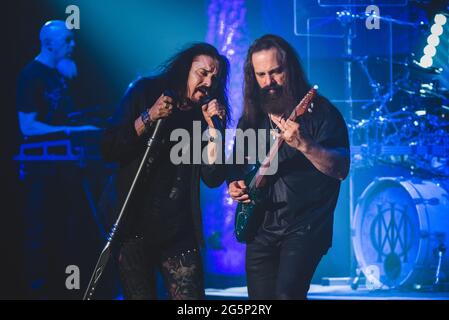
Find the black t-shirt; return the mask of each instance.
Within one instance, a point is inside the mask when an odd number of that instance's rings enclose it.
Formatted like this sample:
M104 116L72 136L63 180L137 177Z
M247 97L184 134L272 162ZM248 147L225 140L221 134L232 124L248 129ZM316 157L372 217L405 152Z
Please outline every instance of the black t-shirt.
M179 111L175 112L165 120L161 142L157 149L157 153L153 157L152 163L147 166L148 173L147 173L143 188L146 194L144 198L144 203L142 231L143 235L153 244L165 244L173 242L178 242L180 239L185 240L190 237L193 239L193 228L191 206L190 200L191 194L192 165L183 163L175 165L170 158L170 153L174 145L181 142L175 141L170 141L170 134L176 129L185 129L192 138L193 120L199 120L199 115L198 110L192 109L187 111ZM192 147L192 142L190 138L190 147Z
M70 90L66 79L55 69L49 67L36 60L32 60L21 72L18 79L17 94L17 105L18 111L26 113L36 112L38 121L53 125L71 125L70 114L75 111L74 103L71 97Z
M268 201L266 211L256 237L264 242L271 242L276 241L287 235L294 233L303 234L313 234L317 236L318 245L326 249L331 245L333 220L333 214L339 194L340 184L339 180L328 176L318 171L308 159L300 152L294 149L284 142L279 150L278 157L278 170L275 175L268 177ZM322 146L329 148L349 148L349 142L346 124L338 110L326 99L319 97L314 100L315 107L313 113L307 113L297 120L301 125L306 127L312 138ZM244 170L237 165L231 172L231 177L228 181L243 177ZM268 129L272 127L268 116L264 116L259 121L258 128ZM241 120L239 126L246 127Z

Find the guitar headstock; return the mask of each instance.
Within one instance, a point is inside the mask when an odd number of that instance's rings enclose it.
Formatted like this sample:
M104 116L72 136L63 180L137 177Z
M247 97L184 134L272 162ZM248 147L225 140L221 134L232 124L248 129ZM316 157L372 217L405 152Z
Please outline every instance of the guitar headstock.
M313 112L314 105L315 104L311 103L315 96L316 96L318 87L317 85L314 85L303 98L299 104L297 105L289 118L291 120L296 120L296 118L302 115L307 111L310 113Z

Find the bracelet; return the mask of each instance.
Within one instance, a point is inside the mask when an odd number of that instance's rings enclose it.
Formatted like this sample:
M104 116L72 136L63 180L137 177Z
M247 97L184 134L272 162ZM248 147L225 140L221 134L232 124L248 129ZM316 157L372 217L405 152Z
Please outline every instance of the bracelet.
M142 112L141 116L141 120L144 124L145 126L149 124L150 123L151 123L150 115L147 109L146 110Z

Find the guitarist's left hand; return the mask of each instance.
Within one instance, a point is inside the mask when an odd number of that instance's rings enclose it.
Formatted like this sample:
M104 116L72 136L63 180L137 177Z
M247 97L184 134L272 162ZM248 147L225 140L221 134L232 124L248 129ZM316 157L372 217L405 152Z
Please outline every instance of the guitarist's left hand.
M304 153L315 143L305 128L301 128L299 124L293 121L288 119L286 120L281 117L277 117L271 114L270 116L273 122L277 125L281 132L279 135L288 145Z

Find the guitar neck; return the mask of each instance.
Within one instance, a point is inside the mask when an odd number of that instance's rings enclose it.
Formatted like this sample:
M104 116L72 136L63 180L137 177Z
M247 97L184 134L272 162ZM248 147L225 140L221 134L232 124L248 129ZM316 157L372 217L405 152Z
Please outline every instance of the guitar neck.
M273 145L270 149L269 155L265 158L260 167L257 173L253 179L256 187L260 187L263 182L266 173L272 161L276 155L283 142L283 140L278 137L277 137L274 144Z
M269 168L272 161L278 152L284 140L278 137L277 137L274 144L270 149L270 151L263 161L256 174L253 178L248 188L260 187L264 182L268 168ZM299 117L304 114L312 100L316 94L317 87L315 86L311 88L301 101L293 110L288 118L289 120L294 121Z

